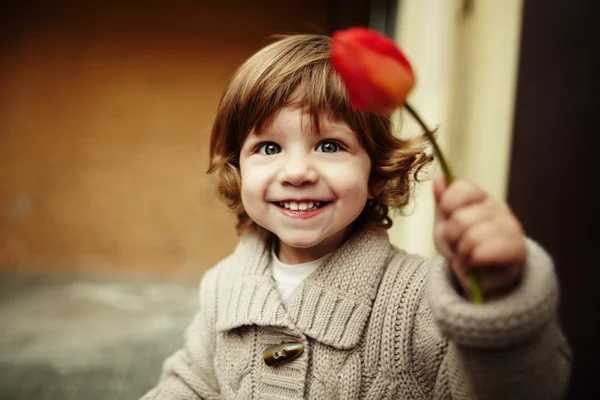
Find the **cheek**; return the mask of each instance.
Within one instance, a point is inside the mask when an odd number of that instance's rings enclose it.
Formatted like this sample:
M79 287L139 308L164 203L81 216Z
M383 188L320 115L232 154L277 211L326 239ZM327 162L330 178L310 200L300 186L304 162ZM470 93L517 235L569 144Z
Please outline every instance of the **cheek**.
M253 176L253 174L245 171L243 168L240 175L241 177L241 196L242 202L245 206L255 195L256 190L257 186L254 181L257 180Z
M240 177L241 175L241 198L245 208L247 204L252 202L261 201L265 195L269 180L267 175L268 169L259 166L246 164L241 166Z
M370 161L362 160L359 162L355 162L351 164L347 164L341 165L337 168L330 168L325 170L325 172L328 176L328 180L331 184L333 189L340 195L356 197L356 201L361 201L361 198L368 195L368 185L370 174Z

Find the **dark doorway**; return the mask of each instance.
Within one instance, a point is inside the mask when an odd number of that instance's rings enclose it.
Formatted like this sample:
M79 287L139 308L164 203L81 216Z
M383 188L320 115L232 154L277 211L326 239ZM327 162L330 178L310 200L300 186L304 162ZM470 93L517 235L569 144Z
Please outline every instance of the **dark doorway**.
M600 89L598 75L600 67L597 57L598 15L594 1L576 0L560 0L549 2L531 0L524 2L523 24L509 192L508 200L530 236L541 243L553 256L558 272L561 290L560 320L574 352L573 372L568 399L600 398L600 387L591 378L597 375L597 358L600 354L599 332L600 313L598 309L600 277L595 247L598 235L593 235L592 229L597 221L599 169L595 152L598 145L600 114L594 107Z

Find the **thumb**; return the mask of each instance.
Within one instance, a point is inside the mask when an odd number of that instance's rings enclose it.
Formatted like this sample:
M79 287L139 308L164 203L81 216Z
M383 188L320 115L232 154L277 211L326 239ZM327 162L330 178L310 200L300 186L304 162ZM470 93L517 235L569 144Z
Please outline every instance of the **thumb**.
M434 198L437 205L440 202L441 198L447 187L445 176L441 173L436 173L433 180L433 186Z

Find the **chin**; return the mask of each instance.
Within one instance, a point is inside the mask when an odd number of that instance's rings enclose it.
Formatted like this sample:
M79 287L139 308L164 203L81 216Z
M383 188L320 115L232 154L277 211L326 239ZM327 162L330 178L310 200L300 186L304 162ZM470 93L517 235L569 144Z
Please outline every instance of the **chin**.
M308 249L313 247L319 244L320 242L321 241L307 240L294 240L296 241L281 239L283 238L278 238L287 245L294 248L303 249Z
M310 237L286 236L288 235L281 236L277 235L280 241L291 247L305 249L311 248L318 245L322 242L322 238L320 237L316 240L314 236Z

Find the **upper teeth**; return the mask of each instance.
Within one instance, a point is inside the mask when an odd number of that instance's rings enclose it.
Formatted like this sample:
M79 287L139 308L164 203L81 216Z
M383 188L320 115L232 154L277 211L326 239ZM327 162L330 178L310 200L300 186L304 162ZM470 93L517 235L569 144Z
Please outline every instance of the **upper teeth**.
M310 209L316 208L320 206L321 202L314 202L310 201L308 202L299 202L301 203L293 202L281 202L278 204L282 207L283 207L287 208L291 210L299 210L304 211Z

